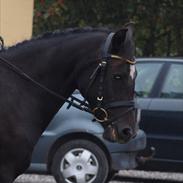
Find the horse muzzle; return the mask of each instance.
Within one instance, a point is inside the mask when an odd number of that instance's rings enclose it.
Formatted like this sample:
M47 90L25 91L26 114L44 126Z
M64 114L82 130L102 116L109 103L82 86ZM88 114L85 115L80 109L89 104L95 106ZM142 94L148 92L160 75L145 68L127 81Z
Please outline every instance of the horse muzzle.
M123 144L126 143L131 140L134 136L132 132L132 129L130 128L125 128L120 131L120 134L118 131L114 126L108 126L105 130L103 134L103 138L111 142L115 142Z
M108 126L104 131L103 136L103 138L111 142L116 142L118 138L117 130L113 127L112 126Z

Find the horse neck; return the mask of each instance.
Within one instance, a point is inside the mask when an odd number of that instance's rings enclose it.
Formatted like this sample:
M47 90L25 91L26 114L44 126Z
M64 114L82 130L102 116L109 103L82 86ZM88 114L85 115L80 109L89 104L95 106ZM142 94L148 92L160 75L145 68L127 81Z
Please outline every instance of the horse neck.
M6 59L7 58L14 64L23 70L27 74L35 80L39 82L52 90L59 93L67 98L76 88L76 77L81 70L81 68L85 68L85 65L90 65L90 62L93 62L97 56L96 50L99 50L101 43L104 38L105 34L101 32L96 32L82 35L70 35L70 36L45 39L37 40L23 44L22 49L20 44L20 49L16 48L10 50L10 55L7 51Z

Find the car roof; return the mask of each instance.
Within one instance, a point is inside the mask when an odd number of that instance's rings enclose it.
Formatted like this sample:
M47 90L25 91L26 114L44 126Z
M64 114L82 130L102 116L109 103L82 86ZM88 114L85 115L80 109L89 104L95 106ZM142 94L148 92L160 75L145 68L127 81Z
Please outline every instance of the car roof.
M160 57L146 57L148 58L144 57L140 58L140 57L136 59L138 61L136 62L141 61L156 61L171 62L183 62L183 58L169 58L171 57L168 58L164 57L166 58Z

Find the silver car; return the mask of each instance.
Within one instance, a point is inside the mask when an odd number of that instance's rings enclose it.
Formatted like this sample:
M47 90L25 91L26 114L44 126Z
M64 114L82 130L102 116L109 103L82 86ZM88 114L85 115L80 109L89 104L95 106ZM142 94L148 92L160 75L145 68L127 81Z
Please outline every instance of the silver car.
M103 139L102 135L104 130L101 124L93 120L93 115L81 111L72 107L68 111L66 103L58 112L52 120L46 130L42 135L34 150L31 165L28 171L31 172L52 174L55 176L59 175L62 183L101 183L110 180L115 171L126 169L134 169L137 165L136 158L139 151L145 148L146 144L146 138L145 133L141 130L139 130L136 137L126 144L111 143ZM76 97L82 98L80 94L76 93Z

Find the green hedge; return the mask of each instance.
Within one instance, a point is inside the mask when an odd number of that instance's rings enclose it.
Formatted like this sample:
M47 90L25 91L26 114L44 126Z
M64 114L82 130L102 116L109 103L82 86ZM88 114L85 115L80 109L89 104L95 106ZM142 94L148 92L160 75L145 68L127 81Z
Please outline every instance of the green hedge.
M183 0L149 0L35 0L34 21L34 36L46 31L51 31L57 29L63 29L68 27L103 26L115 29L120 27L127 22L132 21L136 22L135 39L136 39L137 55L144 56L183 56L183 13L182 15L183 4Z

